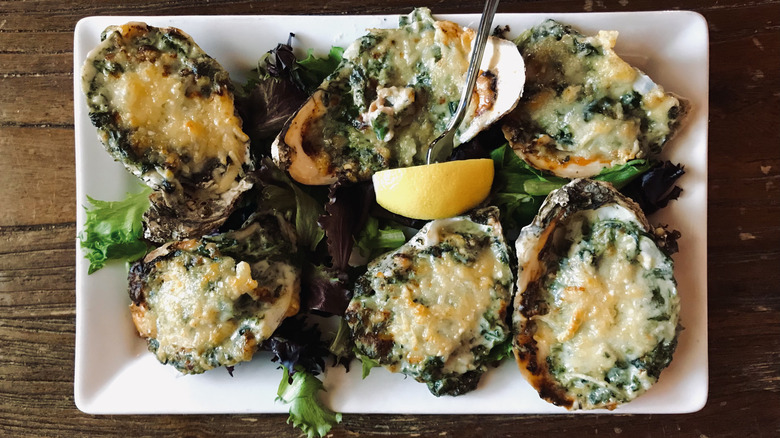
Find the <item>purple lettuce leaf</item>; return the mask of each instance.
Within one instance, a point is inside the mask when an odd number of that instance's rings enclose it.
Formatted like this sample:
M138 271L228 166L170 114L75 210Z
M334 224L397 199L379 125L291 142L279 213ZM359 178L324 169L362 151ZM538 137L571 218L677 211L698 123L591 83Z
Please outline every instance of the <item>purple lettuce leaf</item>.
M372 207L375 203L375 195L372 184L368 183L350 184L335 183L330 188L329 201L325 206L325 214L319 217L319 223L326 235L328 252L332 259L332 267L344 272L348 267L349 260L357 235L364 226L367 220Z
M301 300L302 309L322 314L343 316L352 296L351 286L348 275L345 271L321 265L316 265L309 263L305 263L303 269Z
M325 358L330 354L327 346L322 339L321 333L316 325L307 326L304 318L299 316L285 319L270 338L262 342L260 350L273 352L272 362L278 362L293 373L301 369L314 375L321 373L325 366Z
M647 216L667 206L670 201L678 198L684 189L674 184L685 172L683 166L669 161L664 161L656 164L637 178L632 181L621 190L625 194L638 203Z

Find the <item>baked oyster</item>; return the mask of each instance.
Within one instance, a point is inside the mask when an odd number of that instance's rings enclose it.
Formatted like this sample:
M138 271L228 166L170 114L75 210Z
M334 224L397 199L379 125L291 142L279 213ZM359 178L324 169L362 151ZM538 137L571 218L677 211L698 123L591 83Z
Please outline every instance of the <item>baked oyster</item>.
M400 372L426 384L433 395L458 395L475 389L490 360L489 352L509 339L509 325L506 320L513 280L508 251L498 218L498 208L490 207L464 216L436 220L428 223L408 242L401 247L370 262L367 271L357 282L345 316L358 352L394 372Z
M101 43L89 53L82 70L82 83L92 123L96 126L100 140L115 160L122 162L128 170L156 191L151 197L152 207L145 217L145 237L157 242L197 237L213 230L225 221L242 193L253 185L247 175L253 167L249 151L249 138L242 130L242 122L236 113L228 73L186 34L177 28L159 28L136 22L119 26L110 26L101 34Z
M634 399L649 389L669 364L677 344L680 304L673 272L673 261L663 250L664 230L652 228L638 206L607 183L577 179L550 194L532 223L523 229L516 243L518 262L518 288L513 310L514 352L522 372L545 400L568 409L610 409Z
M300 269L290 260L296 249L293 227L278 215L261 214L254 217L240 230L194 239L168 243L148 254L144 259L133 264L129 274L130 311L139 335L147 339L148 348L162 364L171 364L182 373L196 374L221 366L231 366L251 359L262 341L269 338L285 317L297 314L299 307Z
M520 34L515 41L526 62L527 78L525 93L517 107L506 119L503 128L505 136L516 153L532 166L566 178L595 176L605 169L624 164L636 158L651 158L657 155L678 129L681 121L689 109L689 104L680 97L666 91L643 73L622 60L613 50L618 35L617 31L601 31L595 36L582 35L571 27L552 20L548 20Z
M287 123L272 145L272 156L277 164L299 182L312 185L326 185L343 178L353 182L367 180L378 170L423 164L429 144L444 131L459 102L475 32L451 22L434 20L428 8L417 8L410 15L401 17L397 29L371 29L368 34L352 43L345 51L340 65ZM488 41L474 97L454 141L457 145L470 139L514 108L522 93L524 80L524 63L515 45L509 41L491 36Z

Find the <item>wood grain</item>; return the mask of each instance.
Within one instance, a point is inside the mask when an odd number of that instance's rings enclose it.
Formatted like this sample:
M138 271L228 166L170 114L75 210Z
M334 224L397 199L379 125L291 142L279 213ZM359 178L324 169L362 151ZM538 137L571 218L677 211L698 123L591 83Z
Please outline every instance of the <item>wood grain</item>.
M67 124L63 127L56 127L46 124L10 125L0 126L0 148L3 158L0 162L0 199L0 225L35 225L75 221L75 151L73 147L74 132L72 126Z
M439 13L478 12L482 2L401 1L365 2L354 0L283 2L265 0L216 2L202 1L12 1L0 1L0 436L297 436L284 415L92 416L78 412L73 401L73 367L75 328L75 199L72 49L73 29L80 18L90 15L373 13L402 13L425 3ZM710 395L708 404L701 412L685 415L575 415L547 416L508 415L460 416L346 415L332 436L534 436L699 437L780 437L780 246L780 1L639 0L517 1L504 0L500 12L582 12L683 9L699 11L708 21L711 40L708 245Z

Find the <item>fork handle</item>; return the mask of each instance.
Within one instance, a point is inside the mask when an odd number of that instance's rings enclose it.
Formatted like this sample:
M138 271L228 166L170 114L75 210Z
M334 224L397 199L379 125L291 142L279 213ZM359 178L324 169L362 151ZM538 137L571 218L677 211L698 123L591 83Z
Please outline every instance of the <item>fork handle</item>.
M494 16L497 10L499 0L487 0L479 23L476 37L472 49L472 53L466 77L466 82L461 95L459 105L453 117L447 127L448 130L455 129L462 121L465 116L466 109L470 102L485 50L486 42L489 36Z
M491 25L498 6L499 0L487 0L484 7L479 23L476 36L471 51L471 55L466 75L466 81L463 88L458 107L449 122L443 134L435 140L429 147L427 154L427 163L432 164L434 156L438 155L438 143L446 137L452 137L451 143L454 143L454 132L462 121L465 116L466 110L469 105L474 89L484 53L487 39L489 37ZM452 149L452 144L448 146Z

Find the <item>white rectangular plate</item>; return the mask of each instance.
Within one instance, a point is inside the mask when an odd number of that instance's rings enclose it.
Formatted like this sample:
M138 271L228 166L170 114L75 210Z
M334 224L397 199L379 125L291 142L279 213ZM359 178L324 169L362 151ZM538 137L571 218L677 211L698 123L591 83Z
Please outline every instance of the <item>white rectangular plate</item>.
M707 327L707 210L708 33L705 19L693 12L667 11L663 12L565 14L497 14L494 25L510 25L510 38L549 17L573 25L585 34L603 29L620 31L616 51L668 90L688 98L694 107L683 130L667 147L664 158L684 164L686 173L679 183L684 189L682 196L665 210L650 218L651 222L668 224L681 231L680 252L675 257L684 328L673 362L653 388L637 400L617 409L615 413L682 413L700 410L706 402L708 390ZM266 353L259 353L253 361L235 367L233 378L222 368L201 375L183 376L170 366L161 365L146 349L146 343L136 334L129 314L125 264L113 263L93 275L87 275L88 264L77 244L76 275L76 308L75 401L80 410L94 414L166 413L286 413L287 407L274 401L281 372ZM396 27L398 16L183 16L179 17L92 17L81 20L75 28L74 57L74 85L78 231L84 228L86 195L103 200L121 200L127 192L137 192L139 183L118 163L114 162L99 143L81 91L80 70L88 52L98 44L101 31L108 25L140 20L155 26L175 26L190 34L198 44L230 72L234 81L242 82L263 54L295 33L293 45L301 53L309 47L324 55L333 44L344 47L371 27ZM335 410L347 413L562 413L569 412L542 401L521 376L514 363L508 361L484 376L477 390L459 397L432 397L424 384L377 368L362 381L358 362L348 374L341 368L329 368L324 377L326 403ZM434 15L476 28L478 14L464 15Z

